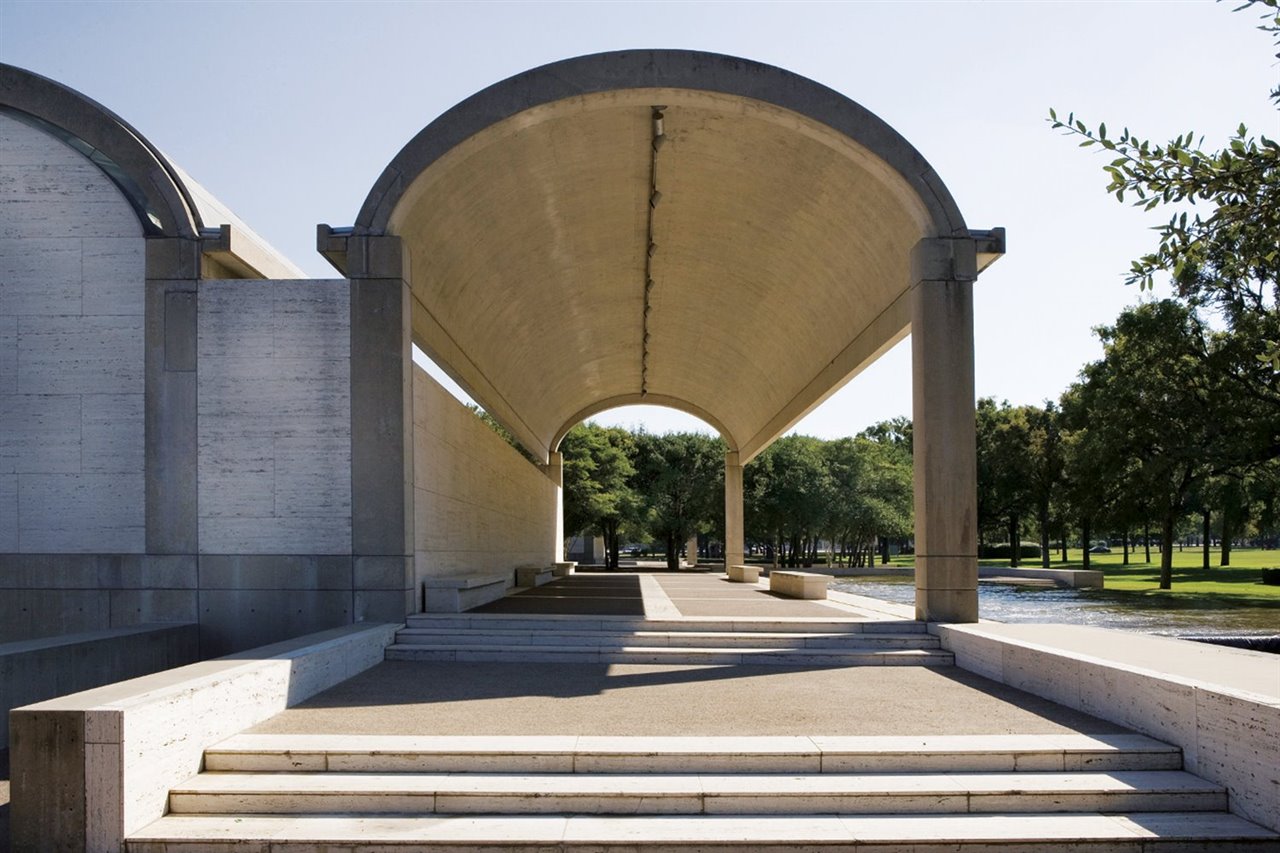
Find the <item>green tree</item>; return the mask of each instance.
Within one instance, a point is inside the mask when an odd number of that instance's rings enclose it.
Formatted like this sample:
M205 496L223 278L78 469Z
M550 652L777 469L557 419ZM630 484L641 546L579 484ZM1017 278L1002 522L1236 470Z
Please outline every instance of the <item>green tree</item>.
M1170 589L1172 549L1177 524L1187 510L1189 496L1207 477L1233 469L1252 414L1228 389L1220 351L1193 311L1172 299L1125 310L1114 325L1097 330L1104 346L1104 358L1083 368L1081 381L1062 398L1065 417L1076 429L1069 444L1069 468L1076 500L1085 521L1116 504L1126 492L1140 490L1150 497L1161 520L1161 589Z
M886 558L889 540L908 537L912 530L912 468L910 455L903 445L886 436L883 440L874 440L864 436L825 442L820 449L830 482L830 495L827 510L827 533L833 549L838 547L839 559L857 566L872 565L876 548L880 545Z
M1031 432L1026 409L1011 407L1006 400L998 404L991 398L981 398L976 406L978 518L981 546L987 531L1002 530L1011 548L1010 565L1016 567L1020 562L1020 533L1023 519L1033 507L1031 449Z
M794 567L812 563L816 557L819 534L825 530L832 497L831 479L824 461L821 440L808 436L790 435L778 439L749 464L744 472L744 500L749 496L750 502L744 509L744 520L749 526L749 534L753 541L768 543L775 563Z
M584 423L576 426L567 433L560 448L564 460L563 489L565 535L575 536L592 529L598 530L605 540L606 568L618 568L622 527L637 518L640 500L630 482L636 473L630 457L634 454L634 439L628 431L618 428L605 428L593 423Z
M667 566L671 569L679 569L679 549L695 531L714 528L717 516L723 513L724 463L725 446L721 438L695 433L675 433L660 435L641 432L634 435L635 447L633 486L646 508L646 524L654 538L665 543Z
M1046 402L1044 407L1027 406L1023 408L1027 431L1027 487L1029 502L1035 513L1040 538L1042 567L1050 568L1050 534L1053 520L1052 511L1065 475L1065 454L1060 413L1054 402Z

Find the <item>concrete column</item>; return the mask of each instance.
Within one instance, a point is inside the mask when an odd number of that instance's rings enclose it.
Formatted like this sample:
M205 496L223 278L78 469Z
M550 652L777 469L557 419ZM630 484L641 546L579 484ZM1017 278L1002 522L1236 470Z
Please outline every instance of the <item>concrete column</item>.
M689 567L696 567L698 564L698 538L695 533L688 540L686 544L686 561Z
M413 400L411 346L411 293L408 281L408 264L397 237L351 236L347 245L347 267L351 291L351 384L353 609L355 621L399 621L416 609L413 562L414 540Z
M743 564L744 560L743 497L743 467L739 462L739 453L732 451L725 454L725 561L726 571L730 566Z
M195 555L198 549L197 316L197 293L201 259L200 241L186 238L154 237L146 239L145 326L145 439L146 553L168 555Z
M971 622L978 620L976 459L972 287L977 275L975 246L972 238L921 240L913 254L912 327L916 617L924 621Z
M564 561L564 539L563 468L563 455L557 451L552 451L549 455L548 463L543 467L544 472L555 485L554 502L554 538L551 557L551 563L559 563Z

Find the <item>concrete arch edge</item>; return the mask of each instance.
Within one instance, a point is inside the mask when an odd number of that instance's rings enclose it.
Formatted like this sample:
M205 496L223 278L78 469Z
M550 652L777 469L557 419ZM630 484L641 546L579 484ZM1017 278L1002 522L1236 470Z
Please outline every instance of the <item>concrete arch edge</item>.
M674 88L713 92L758 100L794 112L832 128L870 151L897 172L919 197L932 220L936 236L964 236L969 234L957 205L935 170L905 138L873 113L838 92L793 72L747 59L701 51L656 49L604 52L554 62L505 79L464 100L430 123L404 146L375 182L355 222L355 234L385 234L400 200L418 175L467 138L501 121L536 106L579 95L626 89Z
M0 63L0 107L34 119L37 123L58 130L63 138L87 156L120 188L137 212L144 233L153 236L198 238L203 227L194 201L178 172L162 153L134 128L110 110L75 90L40 75L12 65Z
M648 405L663 406L684 412L702 420L715 429L726 443L728 451L735 452L739 449L736 440L716 417L704 409L686 401L670 396L652 394L642 395L637 393L618 396L599 401L579 411L569 418L556 433L549 445L551 451L556 452L567 434L574 426L592 416L611 409L631 405Z

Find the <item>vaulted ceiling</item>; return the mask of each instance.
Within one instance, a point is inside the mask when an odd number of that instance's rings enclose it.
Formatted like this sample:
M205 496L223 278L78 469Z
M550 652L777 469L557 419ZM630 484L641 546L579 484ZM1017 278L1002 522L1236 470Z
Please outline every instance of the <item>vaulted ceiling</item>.
M888 126L837 93L778 69L707 54L655 51L586 57L536 70L482 92L424 130L391 165L361 213L358 231L398 235L408 251L415 340L533 452L543 456L582 418L619 404L647 402L684 409L709 421L747 461L909 331L910 251L921 238L962 233L965 227L944 187L920 156Z

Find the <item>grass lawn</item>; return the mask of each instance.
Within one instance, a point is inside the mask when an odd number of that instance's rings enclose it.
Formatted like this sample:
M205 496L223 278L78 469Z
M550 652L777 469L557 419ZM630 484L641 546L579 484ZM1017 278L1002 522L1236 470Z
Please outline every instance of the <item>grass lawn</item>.
M1145 563L1143 548L1131 549L1129 566L1122 565L1123 555L1118 547L1109 554L1090 554L1090 568L1104 571L1106 590L1175 598L1206 597L1228 599L1237 604L1280 605L1280 587L1261 584L1261 568L1280 568L1280 550L1233 549L1230 567L1219 567L1220 551L1211 549L1209 571L1202 568L1203 556L1200 548L1173 549L1172 590L1159 591L1159 551L1152 548L1153 563ZM1069 549L1067 562L1061 562L1061 551L1053 550L1051 568L1083 568L1083 553L1078 549ZM891 565L913 566L913 558L909 555L891 559ZM1008 567L1008 560L984 560L980 565ZM1024 568L1040 568L1039 557L1023 560Z

